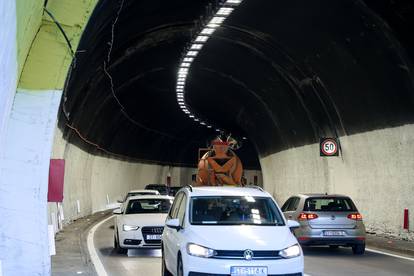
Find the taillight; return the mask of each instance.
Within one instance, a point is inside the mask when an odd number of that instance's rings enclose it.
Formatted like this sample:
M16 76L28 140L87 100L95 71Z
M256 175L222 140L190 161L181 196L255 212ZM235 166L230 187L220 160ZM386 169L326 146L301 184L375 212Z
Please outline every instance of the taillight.
M309 213L301 213L298 218L298 220L312 220L318 218L318 215L317 214Z
M348 219L359 221L362 221L362 215L359 213L352 213L354 214L350 214L346 217L348 217Z

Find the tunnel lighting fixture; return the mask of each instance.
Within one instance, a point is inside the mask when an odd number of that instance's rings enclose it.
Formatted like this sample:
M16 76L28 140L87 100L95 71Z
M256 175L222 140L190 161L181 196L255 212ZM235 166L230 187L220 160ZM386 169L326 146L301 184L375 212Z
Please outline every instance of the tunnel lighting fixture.
M226 18L227 17L218 16L214 16L216 17L213 17L209 23L212 24L222 24Z
M244 0L230 0L226 1L226 4L230 4L237 5L242 4L240 3Z
M195 40L195 42L206 42L209 38L209 36L199 35L201 36L198 36Z
M206 28L202 30L201 34L204 35L212 35L216 29L217 28Z
M178 69L176 88L176 96L179 106L183 111L186 114L196 122L199 122L200 125L203 125L210 129L214 127L210 123L199 119L195 114L192 114L185 101L184 98L185 87L188 74L193 62L208 40L213 34L224 22L228 16L232 14L237 6L243 2L243 0L222 0L218 2L220 6L213 15L209 18L208 23L204 25L199 33L195 35L191 45L186 48L186 52ZM218 132L223 131L219 128L214 129Z
M203 46L203 44L193 44L191 47L192 50L200 50Z
M222 15L227 16L231 14L233 12L234 8L223 7L222 9L221 7L217 13L217 15Z
M193 57L197 56L198 52L199 51L190 51L186 54L188 55L186 56Z
M190 57L185 57L187 58L184 58L183 62L189 62L190 63L194 61L194 58Z

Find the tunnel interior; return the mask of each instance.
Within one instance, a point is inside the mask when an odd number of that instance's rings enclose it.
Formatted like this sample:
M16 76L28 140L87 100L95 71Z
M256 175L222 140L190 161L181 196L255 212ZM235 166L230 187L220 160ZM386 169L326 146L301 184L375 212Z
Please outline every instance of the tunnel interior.
M209 140L217 134L216 128L224 130L244 143L238 153L246 168L260 169L259 159L277 152L304 145L318 143L321 137L341 137L373 130L399 126L413 122L414 89L412 28L414 24L414 4L407 0L274 1L270 0L244 1L209 40L195 61L188 77L185 97L188 104L197 115L212 123L213 128L206 128L183 113L176 102L175 89L178 67L184 51L210 15L220 6L220 1L202 0L196 1L126 0L120 1L100 0L84 32L68 76L60 109L59 124L66 139L92 152L164 164L191 166L196 165L199 148L206 147Z

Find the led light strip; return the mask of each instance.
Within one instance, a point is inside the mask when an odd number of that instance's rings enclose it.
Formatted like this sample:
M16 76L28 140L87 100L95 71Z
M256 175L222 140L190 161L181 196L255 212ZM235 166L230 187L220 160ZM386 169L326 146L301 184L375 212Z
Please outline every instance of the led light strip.
M176 87L176 91L177 103L184 113L191 119L208 128L213 128L213 125L199 118L193 113L187 105L184 98L186 81L192 64L199 53L212 35L224 22L227 18L244 0L228 0L222 2L216 12L202 29L195 37L195 38L186 52L180 64L178 71ZM221 132L222 129L216 128L216 132Z

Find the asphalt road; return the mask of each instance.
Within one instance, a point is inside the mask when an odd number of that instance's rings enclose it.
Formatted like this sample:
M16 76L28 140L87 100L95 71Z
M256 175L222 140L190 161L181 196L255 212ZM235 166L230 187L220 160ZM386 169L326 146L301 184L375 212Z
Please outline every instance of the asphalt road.
M397 258L376 253L367 252L362 256L354 256L351 250L346 248L331 249L326 247L304 248L305 260L305 273L312 276L340 276L344 275L367 276L371 275L380 276L385 276L414 275L414 261ZM121 255L116 253L113 248L113 219L110 219L99 227L95 233L94 244L100 259L108 276L157 276L161 274L161 250L129 250L127 255Z

